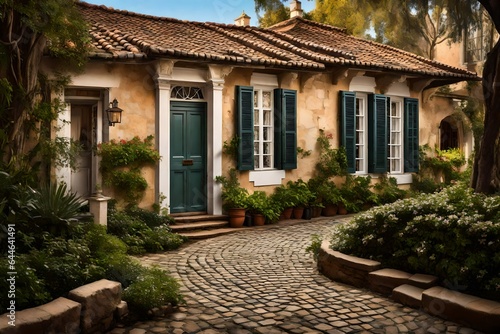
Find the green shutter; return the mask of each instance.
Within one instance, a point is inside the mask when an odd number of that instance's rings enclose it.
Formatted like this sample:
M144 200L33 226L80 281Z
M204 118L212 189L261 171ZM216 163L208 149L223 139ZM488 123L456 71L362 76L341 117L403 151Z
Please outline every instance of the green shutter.
M239 145L238 146L238 159L237 164L239 170L254 170L254 122L253 118L254 112L253 108L254 106L254 94L253 87L241 86L236 86L237 96L237 117Z
M404 172L418 172L419 168L419 105L417 99L410 98L406 98L405 101L404 132Z
M345 148L347 157L348 169L349 173L356 173L355 161L356 155L355 156L356 142L356 95L354 92L340 91L340 102L341 124L341 145Z
M388 98L384 95L370 94L368 97L368 163L368 173L387 173L387 149L388 145L387 140L387 102Z
M275 146L274 162L275 168L279 169L288 170L297 168L297 94L295 90L279 89L274 89L274 126L275 134L274 138Z

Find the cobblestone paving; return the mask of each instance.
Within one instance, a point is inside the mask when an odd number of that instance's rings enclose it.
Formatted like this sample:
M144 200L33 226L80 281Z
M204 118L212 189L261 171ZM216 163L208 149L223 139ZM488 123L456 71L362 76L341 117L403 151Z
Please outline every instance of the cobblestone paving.
M314 259L305 250L310 243L312 234L327 235L336 222L325 220L290 225L280 224L251 229L246 228L240 232L191 244L177 251L143 257L141 261L148 264L156 264L170 271L172 275L180 280L186 303L168 317L137 323L129 327L115 328L110 334L181 333L231 333L235 334L256 333L268 334L279 333L477 333L478 332L401 305L368 290L360 289L331 281L318 273Z

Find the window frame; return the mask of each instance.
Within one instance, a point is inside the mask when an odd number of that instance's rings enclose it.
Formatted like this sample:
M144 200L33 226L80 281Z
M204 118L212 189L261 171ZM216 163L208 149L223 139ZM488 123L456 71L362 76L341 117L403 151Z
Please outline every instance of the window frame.
M390 97L390 106L388 114L388 149L387 153L388 165L388 173L395 175L404 173L404 99L400 97ZM394 156L392 152L394 147L399 147L399 157ZM396 104L397 115L393 115L393 104ZM393 162L398 161L399 169L393 168ZM395 130L394 121L395 119L398 123L399 131ZM398 143L394 143L393 138L394 138L393 134L396 134Z
M276 89L269 86L254 86L254 141L254 171L271 170L275 170L275 144L274 131L275 126L274 121L274 90ZM268 92L270 96L270 103L268 108L263 107L263 96L264 92ZM270 112L270 125L264 124L265 115L265 111ZM268 168L264 166L264 156L269 156L270 160ZM268 132L270 139L266 140L264 138L264 130L265 128L269 129ZM269 143L269 147L270 153L265 154L264 149L265 143ZM255 144L259 145L257 154L255 148ZM258 156L258 166L256 166L255 160ZM259 119L256 121L256 112L258 112ZM258 127L258 131L256 134L255 128ZM255 106L255 100L259 103ZM257 133L259 138L255 138Z
M368 174L368 161L369 155L368 148L369 144L368 133L368 94L360 92L361 93L355 92L356 103L355 108L355 153L354 160L355 174L365 175ZM362 125L362 129L358 129L358 124ZM359 137L358 134L362 134Z

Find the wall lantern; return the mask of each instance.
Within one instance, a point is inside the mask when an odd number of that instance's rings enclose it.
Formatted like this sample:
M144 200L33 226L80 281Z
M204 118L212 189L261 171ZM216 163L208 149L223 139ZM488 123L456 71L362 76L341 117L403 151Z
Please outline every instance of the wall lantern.
M117 123L121 123L122 109L118 107L118 102L116 98L111 102L110 103L110 108L107 109L106 112L108 116L109 126L113 126Z

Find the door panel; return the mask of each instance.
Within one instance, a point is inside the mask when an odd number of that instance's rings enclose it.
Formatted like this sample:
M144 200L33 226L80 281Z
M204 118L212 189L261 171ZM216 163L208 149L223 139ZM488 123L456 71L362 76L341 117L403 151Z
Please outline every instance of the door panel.
M206 103L181 102L171 102L171 182L170 209L172 213L202 211L206 211L206 109Z

